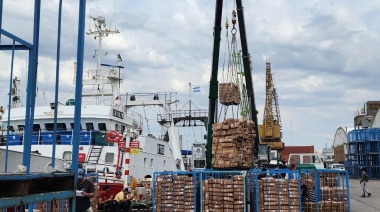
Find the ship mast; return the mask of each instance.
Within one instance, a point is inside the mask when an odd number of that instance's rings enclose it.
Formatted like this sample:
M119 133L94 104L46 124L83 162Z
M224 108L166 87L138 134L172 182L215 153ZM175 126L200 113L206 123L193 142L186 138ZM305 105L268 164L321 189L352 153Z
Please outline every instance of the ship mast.
M83 86L88 85L92 86L91 91L84 91L81 97L96 97L97 104L105 104L104 96L112 96L114 101L116 101L116 105L121 105L120 92L120 88L118 86L125 75L123 68L120 64L121 60L120 54L117 55L117 65L102 64L102 56L107 55L106 51L103 55L102 48L102 43L103 37L106 37L111 34L116 34L120 33L117 29L113 30L106 28L106 22L103 16L94 17L90 17L95 23L95 30L90 29L86 34L94 36L94 40L98 39L98 48L95 52L94 57L97 61L96 69L84 72L83 79ZM106 89L104 85L111 85L111 89Z

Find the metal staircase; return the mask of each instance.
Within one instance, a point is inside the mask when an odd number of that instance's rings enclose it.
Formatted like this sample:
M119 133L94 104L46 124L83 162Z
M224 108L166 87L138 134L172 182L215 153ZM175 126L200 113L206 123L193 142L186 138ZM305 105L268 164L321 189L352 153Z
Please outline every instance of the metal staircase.
M87 163L91 168L87 168L87 172L96 172L95 167L98 163L100 158L100 156L102 152L103 146L91 146L90 151L87 158ZM92 168L93 166L94 168Z

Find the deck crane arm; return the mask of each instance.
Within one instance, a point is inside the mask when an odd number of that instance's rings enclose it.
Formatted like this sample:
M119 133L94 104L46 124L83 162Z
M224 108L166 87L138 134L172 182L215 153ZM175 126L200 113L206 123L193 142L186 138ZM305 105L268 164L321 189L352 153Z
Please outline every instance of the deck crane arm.
M212 124L214 124L216 120L217 109L218 89L218 83L217 79L218 75L219 51L220 50L221 30L221 23L223 4L223 0L216 0L215 20L214 25L214 43L213 50L212 69L210 82L209 99L209 112L207 145L206 168L211 168L211 161L212 131ZM255 131L258 132L257 115L254 96L252 76L251 73L250 54L249 56L246 34L242 2L242 0L236 0L237 11L241 41L242 52L243 62L243 66L245 74L246 87L251 119L255 124ZM260 141L258 135L254 140L254 150L253 148L254 155L257 159L258 153L258 148Z

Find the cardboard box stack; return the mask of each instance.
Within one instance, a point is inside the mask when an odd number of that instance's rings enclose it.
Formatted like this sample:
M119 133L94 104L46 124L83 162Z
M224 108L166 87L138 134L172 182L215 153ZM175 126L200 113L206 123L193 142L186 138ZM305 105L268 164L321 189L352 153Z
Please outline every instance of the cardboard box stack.
M233 83L219 83L219 95L220 103L224 105L237 105L240 103L240 99L239 88L237 84Z
M265 212L279 211L284 212L288 212L292 211L296 212L300 211L300 201L299 197L300 194L297 180L291 180L275 179L271 177L267 177L260 180L259 181L258 195L260 211Z
M235 175L230 179L218 179L210 178L203 181L202 204L202 211L209 212L244 212L244 176L239 175Z
M54 200L51 205L50 202L43 202L35 205L35 210L34 208L33 212L47 211L56 212L68 212L69 210L69 199L66 199L62 200Z
M239 119L234 119L230 118L225 120L225 121L213 124L212 128L213 132L212 145L212 154L214 155L214 159L212 163L213 168L227 169L232 168L248 169L253 167L253 154L252 150L253 144L253 140L256 136L254 128L255 123L249 120Z
M340 176L336 173L328 172L322 172L319 177L320 185L318 188L320 192L319 202L308 202L303 204L303 212L315 212L318 206L319 211L336 212L345 212L349 211L348 198L348 192L347 187L338 187L338 180ZM314 173L310 175L304 175L301 179L301 184L307 184L308 188L315 189L315 177Z
M195 193L196 189L196 184L194 184L194 178L184 175L165 175L157 179L155 187L155 212L175 212L179 211L184 212L193 212L195 211L194 207L196 199Z

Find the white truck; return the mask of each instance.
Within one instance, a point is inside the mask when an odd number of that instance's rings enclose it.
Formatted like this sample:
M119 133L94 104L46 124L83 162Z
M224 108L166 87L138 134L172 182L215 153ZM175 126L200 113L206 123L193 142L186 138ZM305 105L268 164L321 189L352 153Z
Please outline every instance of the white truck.
M298 164L307 165L315 165L313 166L317 169L324 169L324 163L323 163L318 155L319 154L311 153L293 153L295 154L290 154L289 157L288 164L294 164L297 166Z

